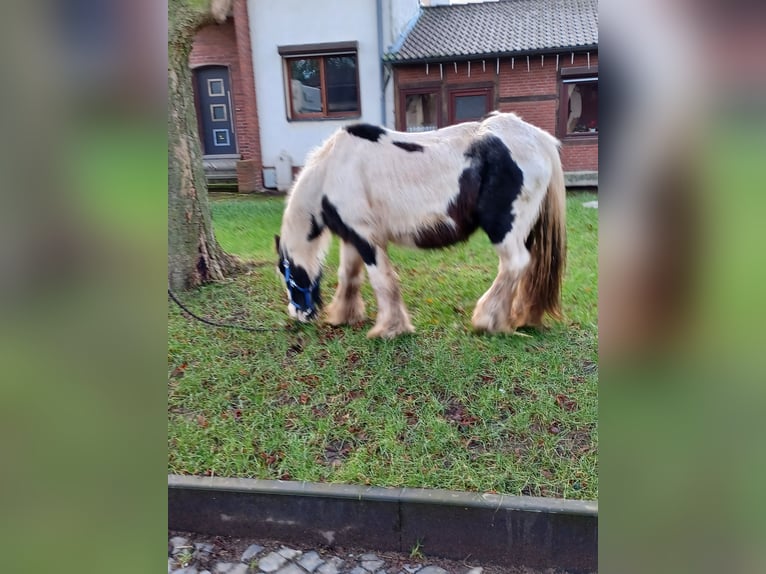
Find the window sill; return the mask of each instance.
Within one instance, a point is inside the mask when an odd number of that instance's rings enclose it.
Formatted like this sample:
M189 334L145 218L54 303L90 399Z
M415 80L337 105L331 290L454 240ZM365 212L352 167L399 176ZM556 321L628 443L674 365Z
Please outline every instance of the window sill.
M562 137L561 140L563 144L591 144L598 143L598 132L594 133L580 134L570 134Z
M288 122L317 122L328 121L357 120L361 118L361 114L355 114L353 115L322 116L311 116L292 118L287 118Z

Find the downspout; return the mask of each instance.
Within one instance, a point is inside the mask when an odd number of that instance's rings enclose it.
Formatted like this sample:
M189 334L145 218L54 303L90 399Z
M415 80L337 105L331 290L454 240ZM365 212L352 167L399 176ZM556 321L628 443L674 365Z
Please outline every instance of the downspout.
M383 58L383 17L382 0L376 0L377 29L378 41L378 48L380 72L381 90L380 98L381 97L380 107L381 111L381 118L380 125L386 126L386 91L385 70Z

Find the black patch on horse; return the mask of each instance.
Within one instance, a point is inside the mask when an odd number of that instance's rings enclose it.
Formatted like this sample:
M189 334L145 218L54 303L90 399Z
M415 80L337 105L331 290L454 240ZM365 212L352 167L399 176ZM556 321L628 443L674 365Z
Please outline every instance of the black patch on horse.
M481 176L482 162L480 157L472 158L471 165L462 172L459 179L459 194L448 204L447 214L454 222L454 226L442 221L432 226L419 229L415 237L415 242L418 247L427 248L439 248L449 246L468 239L479 226L479 221L477 211L478 200L481 188Z
M320 222L318 223L316 219L312 213L311 218L311 228L307 238L308 241L312 241L321 235L324 230L324 225Z
M343 240L354 245L366 265L376 265L375 247L346 225L340 217L336 208L324 195L322 198L322 216L325 223L329 229Z
M409 142L393 141L392 143L396 146L409 152L424 152L424 147L419 144Z
M417 232L414 237L415 244L421 248L440 248L455 244L460 241L467 239L467 235L463 238L460 229L444 221L440 221L429 227L420 228Z
M461 195L467 194L463 202L469 206L473 203L475 175L478 171L479 187L474 213L467 218L472 224L475 216L477 223L487 234L493 244L500 243L512 227L513 219L512 204L520 194L523 183L523 173L512 157L509 149L501 139L496 136L488 134L472 144L465 153L466 157L471 159L471 165L460 175L461 190L456 202L456 210L460 212ZM464 186L464 178L471 183Z
M449 246L466 240L474 233L479 226L479 220L477 210L478 200L481 189L481 171L479 163L475 161L462 172L459 181L459 194L448 204L447 213L455 225L442 221L430 227L419 229L415 237L415 242L418 247L429 248L437 248Z
M507 146L496 136L489 134L472 143L463 155L471 161L469 166L464 169L459 178L459 193L448 205L447 214L454 222L454 227L447 222L439 222L432 226L418 230L414 239L417 247L430 248L445 247L467 239L479 226L485 231L493 244L500 243L511 228L513 221L512 204L521 192L523 177L521 170L513 160Z
M357 137L373 142L377 142L384 133L387 131L379 126L363 123L350 125L345 128L348 133Z

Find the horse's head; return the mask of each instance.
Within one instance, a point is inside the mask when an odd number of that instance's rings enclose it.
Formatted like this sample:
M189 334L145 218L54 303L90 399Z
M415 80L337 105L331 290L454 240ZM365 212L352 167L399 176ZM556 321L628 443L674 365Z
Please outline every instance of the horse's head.
M284 279L289 301L288 312L291 317L302 322L307 322L315 320L322 305L320 288L321 272L314 278L310 277L308 272L301 266L296 264L286 251L280 248L280 241L279 236L275 236L276 247L278 256L278 270Z

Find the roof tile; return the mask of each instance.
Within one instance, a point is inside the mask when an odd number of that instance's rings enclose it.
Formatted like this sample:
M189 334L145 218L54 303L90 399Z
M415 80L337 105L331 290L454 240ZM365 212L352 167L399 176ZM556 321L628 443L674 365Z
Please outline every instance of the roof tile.
M388 55L389 59L395 61L420 60L450 57L490 55L563 48L567 49L598 45L598 0L501 0L489 2L423 7L420 17L398 50Z

